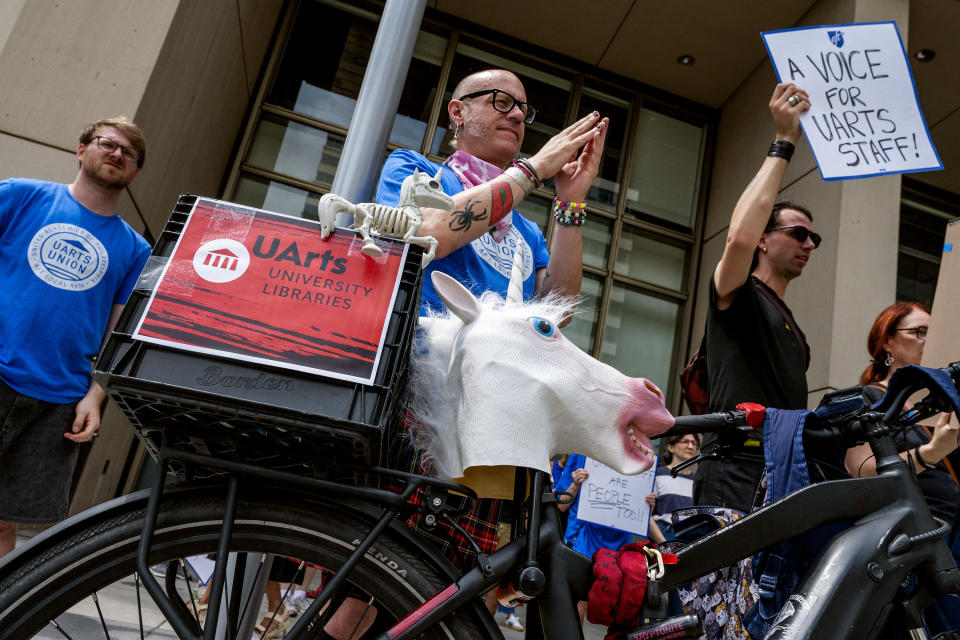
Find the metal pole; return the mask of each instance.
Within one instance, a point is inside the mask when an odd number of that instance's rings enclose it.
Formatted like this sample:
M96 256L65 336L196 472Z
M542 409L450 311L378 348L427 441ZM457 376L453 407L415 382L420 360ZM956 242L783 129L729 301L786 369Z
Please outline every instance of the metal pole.
M236 639L253 638L255 627L261 616L261 606L264 596L265 588L272 565L274 556L269 554L264 560L259 553L250 552L243 554L230 553L228 557L228 574L230 578L225 586L221 606L221 615L218 620L218 626L214 636L216 640L226 640L228 636L228 622L231 601L239 605L243 615L238 622ZM234 576L241 568L238 564L238 559L241 555L245 557L245 563L242 569L242 585L239 593L234 593ZM268 609L266 616L271 617L274 611Z
M375 184L376 177L394 120L426 5L426 0L387 0L384 9L331 190L353 203L369 201ZM348 215L346 220L337 219L338 226L350 223Z

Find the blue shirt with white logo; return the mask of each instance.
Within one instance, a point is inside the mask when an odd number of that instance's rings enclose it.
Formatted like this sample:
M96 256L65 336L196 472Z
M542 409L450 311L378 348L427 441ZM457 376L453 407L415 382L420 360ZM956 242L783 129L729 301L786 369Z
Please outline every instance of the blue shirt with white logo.
M0 315L0 380L22 394L52 403L73 403L85 395L90 385L91 361L99 349L114 304L125 304L151 251L147 242L117 215L103 216L86 209L70 194L67 185L27 179L0 180L0 291L5 298Z
M536 224L524 218L514 209L512 218L513 224L507 236L497 243L489 232L441 259L434 259L425 270L420 314L424 316L429 308L442 312L445 308L434 289L430 275L436 270L446 273L460 282L478 296L487 291L493 291L505 296L508 288L514 253L517 246L524 245L524 299L531 299L535 293L537 269L548 266L549 254L542 231ZM415 169L434 175L441 166L428 160L420 154L406 148L391 152L382 170L376 196L376 203L394 206L398 204L401 185L404 179L413 174ZM464 190L460 181L452 169L444 166L441 181L444 193L454 195Z

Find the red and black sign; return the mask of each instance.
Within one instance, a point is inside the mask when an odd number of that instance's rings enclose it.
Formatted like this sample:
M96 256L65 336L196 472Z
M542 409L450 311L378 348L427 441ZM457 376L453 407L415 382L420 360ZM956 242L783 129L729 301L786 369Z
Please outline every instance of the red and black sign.
M319 223L219 201L199 199L153 292L147 310L134 334L135 338L188 350L316 373L330 377L368 383L373 381L407 249L405 243L377 238L384 255L375 259L361 254L362 243L354 233L343 229L321 241Z

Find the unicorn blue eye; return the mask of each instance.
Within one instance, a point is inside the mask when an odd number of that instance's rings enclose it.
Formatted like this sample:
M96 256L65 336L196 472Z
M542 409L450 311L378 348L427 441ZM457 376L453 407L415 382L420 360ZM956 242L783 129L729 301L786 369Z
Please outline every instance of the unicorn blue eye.
M538 317L531 317L529 319L535 331L544 337L551 338L555 336L557 332L555 325L550 321L546 319Z

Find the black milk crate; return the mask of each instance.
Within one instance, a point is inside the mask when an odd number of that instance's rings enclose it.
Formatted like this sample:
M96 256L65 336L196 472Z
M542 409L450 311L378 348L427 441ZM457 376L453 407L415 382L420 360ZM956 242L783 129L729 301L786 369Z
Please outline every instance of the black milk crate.
M133 339L132 334L146 310L151 290L136 289L96 362L94 376L128 418L145 447L155 459L164 433L170 446L191 452L303 475L329 477L331 464L385 465L388 446L401 420L411 347L416 333L422 281L422 248L410 244L388 325L374 383L357 383L294 370L189 351ZM197 198L186 194L179 199L151 255L170 257ZM189 468L190 477L206 477L222 473L215 468ZM184 465L175 462L172 470L180 476L188 473Z

